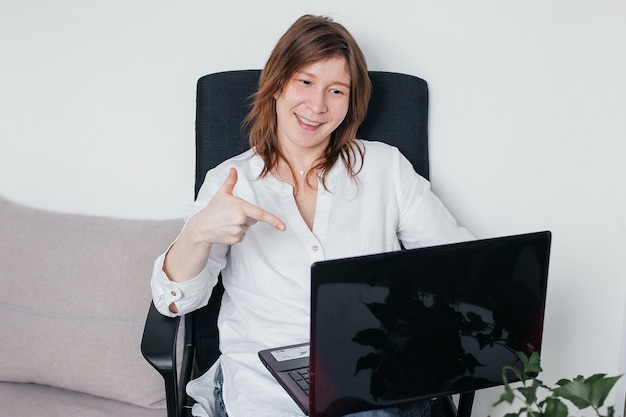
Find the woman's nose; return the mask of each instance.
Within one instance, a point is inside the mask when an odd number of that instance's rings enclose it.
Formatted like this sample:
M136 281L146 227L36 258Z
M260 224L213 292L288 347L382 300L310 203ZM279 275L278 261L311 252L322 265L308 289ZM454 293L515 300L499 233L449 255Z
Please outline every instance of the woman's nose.
M326 98L325 92L323 91L312 90L309 95L307 99L307 105L313 112L318 113L323 113L327 111Z

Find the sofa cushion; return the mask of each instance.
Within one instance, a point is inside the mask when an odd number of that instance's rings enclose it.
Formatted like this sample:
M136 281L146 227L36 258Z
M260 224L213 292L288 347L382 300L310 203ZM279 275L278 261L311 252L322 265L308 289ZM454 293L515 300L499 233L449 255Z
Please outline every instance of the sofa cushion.
M7 383L0 382L0 416L5 417L39 416L52 417L71 417L75 416L90 417L166 417L167 413L165 410L149 409L126 403L93 396L87 394L34 384Z
M85 393L151 408L165 408L163 379L143 358L140 352L140 343L151 296L149 281L154 260L174 240L182 225L182 220L135 220L55 213L26 207L0 198L0 281L3 295L0 305L0 381L42 384Z

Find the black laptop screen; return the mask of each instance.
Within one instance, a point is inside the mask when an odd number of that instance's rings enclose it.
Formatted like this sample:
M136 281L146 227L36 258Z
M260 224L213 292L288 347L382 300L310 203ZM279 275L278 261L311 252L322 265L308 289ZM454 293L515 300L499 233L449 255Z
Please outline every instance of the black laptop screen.
M533 234L492 239L319 263L312 268L312 305L311 370L315 384L311 405L318 414L339 415L359 410L385 406L410 399L430 398L446 394L473 391L502 383L502 368L506 365L519 366L516 351L529 354L540 350L542 335L550 241L549 231Z

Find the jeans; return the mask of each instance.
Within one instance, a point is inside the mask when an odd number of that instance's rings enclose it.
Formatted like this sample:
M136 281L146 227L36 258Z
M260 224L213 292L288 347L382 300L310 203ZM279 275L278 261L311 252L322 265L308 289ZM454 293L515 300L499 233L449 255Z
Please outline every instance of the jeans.
M430 401L418 401L416 402L389 407L382 409L371 410L354 413L343 417L430 417L430 409L431 405ZM222 396L222 391L223 377L221 367L218 367L216 371L215 380L216 385L214 389L215 407L215 417L228 417L224 404Z
M224 404L222 394L223 376L221 366L218 366L216 370L215 379L214 397L215 401L215 412L214 417L228 417Z
M350 414L343 417L430 417L431 401L417 401L411 403L392 406L386 408L364 411Z

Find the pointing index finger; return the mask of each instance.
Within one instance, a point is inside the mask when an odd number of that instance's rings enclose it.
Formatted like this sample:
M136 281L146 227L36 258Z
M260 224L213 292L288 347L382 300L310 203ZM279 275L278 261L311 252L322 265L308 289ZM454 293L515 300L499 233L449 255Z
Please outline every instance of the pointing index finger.
M268 224L281 231L284 231L286 228L285 224L279 218L257 206L251 204L245 201L242 210L246 216L261 222Z

